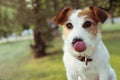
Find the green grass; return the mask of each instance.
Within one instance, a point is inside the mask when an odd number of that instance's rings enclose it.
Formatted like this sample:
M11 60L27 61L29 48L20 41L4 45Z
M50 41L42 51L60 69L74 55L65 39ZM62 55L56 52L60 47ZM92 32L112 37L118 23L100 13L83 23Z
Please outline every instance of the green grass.
M30 48L29 47L31 43L31 41L23 41L8 43L4 44L0 44L0 80L67 80L66 77L65 72L64 65L62 61L62 54L63 56L62 47L63 43L61 39L59 38L56 39L52 41L50 47L49 45L47 51L48 55L45 57L43 57L39 59L35 59L33 58L33 54ZM110 31L108 30L103 30L103 38L104 42L106 45L109 51L111 56L111 60L110 61L111 65L115 70L117 74L118 80L120 80L120 45L120 29L119 31L114 29L114 30ZM105 27L107 26L102 26ZM111 29L110 27L109 29Z

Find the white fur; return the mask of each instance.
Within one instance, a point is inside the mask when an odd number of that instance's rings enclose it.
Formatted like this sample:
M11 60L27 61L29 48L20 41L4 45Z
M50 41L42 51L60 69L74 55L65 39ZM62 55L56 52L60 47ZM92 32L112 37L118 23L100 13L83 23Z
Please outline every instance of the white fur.
M87 15L86 16L78 17L78 13L82 10L77 10L68 18L70 19L66 22L70 22L72 23L74 27L73 28L70 32L66 38L63 34L64 45L64 49L63 47L64 53L63 59L66 70L67 75L67 79L70 80L117 80L115 74L114 70L113 70L109 64L109 54L101 39L101 36L100 29L98 29L98 32L96 37L91 34L85 30L82 26L85 20L85 18ZM82 38L84 41L87 47L87 49L83 52L80 53L75 51L73 48L72 44L71 44L74 38L78 37L76 38ZM88 62L88 65L85 65L85 62L82 62L76 58L80 55L83 56L88 56L92 58L93 60L92 62Z

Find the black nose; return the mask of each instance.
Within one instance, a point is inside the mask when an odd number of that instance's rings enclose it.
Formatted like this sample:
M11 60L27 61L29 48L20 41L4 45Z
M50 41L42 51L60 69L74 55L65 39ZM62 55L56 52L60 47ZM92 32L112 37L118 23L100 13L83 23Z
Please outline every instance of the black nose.
M74 38L72 42L73 46L77 41L83 41L83 39L79 38Z

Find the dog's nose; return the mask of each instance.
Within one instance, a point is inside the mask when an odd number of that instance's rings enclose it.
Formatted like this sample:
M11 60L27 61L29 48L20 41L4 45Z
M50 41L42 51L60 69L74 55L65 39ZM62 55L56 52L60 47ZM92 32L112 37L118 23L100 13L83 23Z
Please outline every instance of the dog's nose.
M83 39L79 38L74 38L72 42L73 46L77 41L83 41Z
M73 42L72 42L74 50L78 51L76 52L81 52L85 51L87 47L86 46L85 41L84 43L83 39L79 38L77 38L73 39Z

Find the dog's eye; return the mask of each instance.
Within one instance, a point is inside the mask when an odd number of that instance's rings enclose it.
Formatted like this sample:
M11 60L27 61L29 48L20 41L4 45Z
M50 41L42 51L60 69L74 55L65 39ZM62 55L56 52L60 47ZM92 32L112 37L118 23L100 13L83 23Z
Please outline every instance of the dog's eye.
M86 21L83 25L84 28L89 28L91 26L91 22L90 21Z
M72 23L67 23L66 26L68 29L72 29L73 27Z

